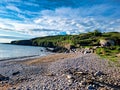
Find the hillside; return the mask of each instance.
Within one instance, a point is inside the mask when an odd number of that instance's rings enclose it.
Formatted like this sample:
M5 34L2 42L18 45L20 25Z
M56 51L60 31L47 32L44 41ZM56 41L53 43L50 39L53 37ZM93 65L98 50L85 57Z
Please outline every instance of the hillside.
M102 33L97 30L96 30L93 32L84 33L77 35L64 35L50 36L34 38L29 40L22 40L16 41L12 41L11 44L24 45L39 46L43 47L54 48L53 52L69 52L69 50L74 49L80 48L78 49L85 48L91 48L98 47L94 49L94 52L101 56L105 58L110 59L114 61L116 61L116 59L119 59L120 55L120 32L110 32Z
M44 47L50 47L52 48L60 46L61 47L73 46L73 47L88 46L98 46L100 45L100 41L101 39L106 40L113 40L115 43L115 45L120 45L120 33L118 32L112 32L102 33L96 30L93 32L84 33L77 35L62 35L52 36L40 37L29 40L25 40L13 41L11 42L12 44L25 45L41 46Z

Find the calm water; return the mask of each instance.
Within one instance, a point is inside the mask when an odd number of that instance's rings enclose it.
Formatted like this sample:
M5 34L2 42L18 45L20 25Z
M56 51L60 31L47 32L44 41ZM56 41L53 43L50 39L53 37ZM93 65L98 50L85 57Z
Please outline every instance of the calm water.
M0 44L0 60L4 59L13 58L22 57L31 56L35 56L33 55L38 56L43 56L49 54L51 54L44 49L46 48L40 47L26 46L12 45L4 44Z

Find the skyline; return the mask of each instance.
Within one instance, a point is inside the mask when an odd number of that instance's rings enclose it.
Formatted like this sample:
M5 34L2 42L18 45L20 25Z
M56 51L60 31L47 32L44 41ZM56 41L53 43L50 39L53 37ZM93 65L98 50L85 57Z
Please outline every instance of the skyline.
M8 42L12 40L28 39L36 37L39 37L53 35L61 35L72 34L76 34L93 31L93 30L97 29L101 31L102 32L106 32L115 31L120 32L120 11L119 13L120 5L120 1L118 0L103 0L105 1L97 0L60 0L43 0L45 1L39 0L25 0L27 1L21 0L16 0L18 1L12 0L1 0L0 3L0 42Z

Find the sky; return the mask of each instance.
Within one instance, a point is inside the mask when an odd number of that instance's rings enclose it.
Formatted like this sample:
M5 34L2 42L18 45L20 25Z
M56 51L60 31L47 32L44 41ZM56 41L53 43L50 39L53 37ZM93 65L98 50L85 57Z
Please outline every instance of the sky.
M9 42L13 40L17 40L28 39L36 37L40 37L54 35L56 35L77 34L94 31L96 29L101 31L102 32L108 32L115 31L120 32L120 0L0 0L0 42Z

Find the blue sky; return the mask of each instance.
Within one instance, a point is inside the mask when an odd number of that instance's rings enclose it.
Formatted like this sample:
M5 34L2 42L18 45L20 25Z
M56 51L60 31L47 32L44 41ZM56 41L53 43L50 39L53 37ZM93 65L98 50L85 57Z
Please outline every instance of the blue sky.
M0 0L0 42L9 42L12 40L28 39L30 38L46 36L51 35L78 34L80 33L92 31L96 29L100 30L103 32L117 31L120 32L120 11L119 13L120 5L120 0Z

